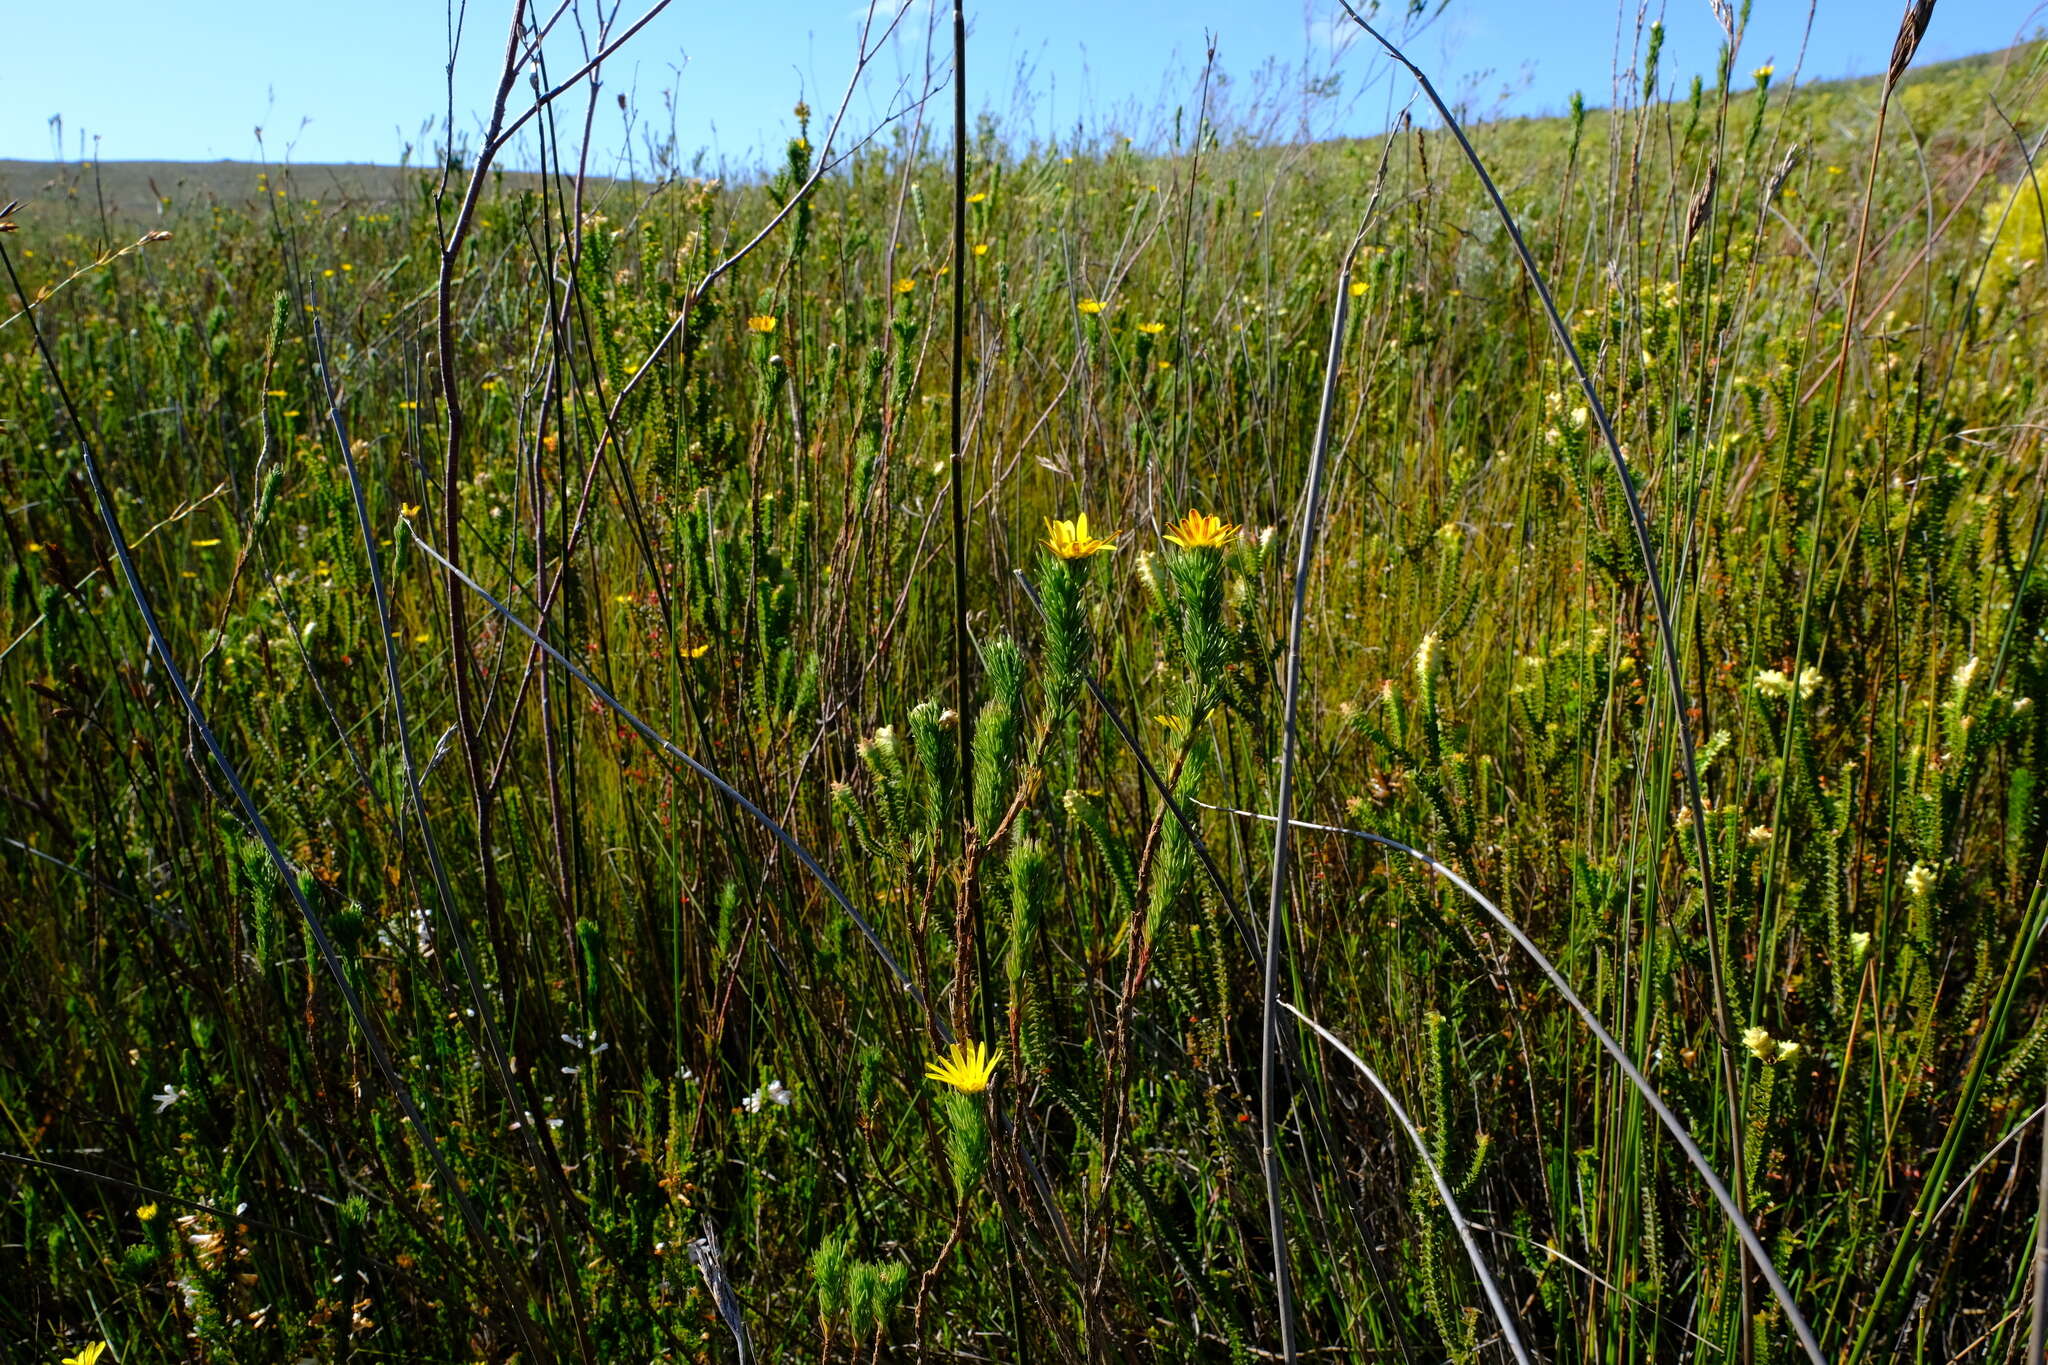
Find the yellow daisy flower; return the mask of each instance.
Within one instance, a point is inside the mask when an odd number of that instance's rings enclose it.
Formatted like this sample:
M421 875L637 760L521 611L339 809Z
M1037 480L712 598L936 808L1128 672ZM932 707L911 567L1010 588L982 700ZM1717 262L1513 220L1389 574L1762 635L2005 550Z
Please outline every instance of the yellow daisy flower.
M94 1342L81 1349L76 1355L66 1357L61 1365L96 1365L102 1355L108 1348L108 1343L102 1340Z
M1113 550L1114 533L1107 537L1097 537L1090 534L1087 516L1084 512L1071 521L1057 521L1049 517L1045 519L1047 537L1043 543L1058 557L1064 559L1084 559L1106 550Z
M763 334L773 333L776 329L778 319L773 315L762 314L751 316L747 319L746 325L750 331Z
M1206 548L1222 549L1227 547L1240 528L1236 525L1225 523L1218 517L1189 510L1180 521L1172 526L1165 535L1166 540L1187 550Z
M1091 297L1081 299L1077 305L1080 312L1089 315L1098 315L1104 311L1105 305L1102 301Z
M949 1086L962 1093L973 1094L987 1090L1001 1059L1000 1051L991 1053L986 1043L955 1043L950 1049L948 1055L931 1063L926 1070L927 1078Z
M894 282L894 291L899 294L907 294L916 288L916 280L910 277L901 277Z
M1150 321L1138 324L1136 329L1139 333L1149 336L1156 336L1162 334L1165 330L1165 323L1158 321Z

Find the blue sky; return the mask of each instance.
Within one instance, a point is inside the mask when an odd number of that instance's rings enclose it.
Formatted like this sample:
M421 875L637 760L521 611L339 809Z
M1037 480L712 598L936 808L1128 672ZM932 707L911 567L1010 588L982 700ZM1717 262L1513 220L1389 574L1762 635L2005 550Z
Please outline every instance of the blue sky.
M187 0L97 0L86 14L52 5L17 5L4 26L13 61L0 68L0 157L47 159L58 155L52 116L61 116L62 156L163 160L246 159L395 162L410 143L417 161L437 142L446 107L447 0ZM1069 137L1076 126L1148 137L1179 102L1191 104L1207 33L1215 34L1230 99L1242 108L1258 88L1281 91L1282 134L1302 126L1301 69L1338 76L1338 93L1306 110L1311 132L1371 132L1384 125L1396 85L1379 57L1332 20L1336 5L1295 0L979 0L971 5L970 97L1016 136ZM746 166L791 133L789 109L800 94L821 110L835 106L849 76L862 0L750 0L709 4L675 0L608 69L592 139L594 169L613 170L672 125L685 158L703 148L710 165ZM1464 93L1478 111L1558 111L1576 88L1594 105L1609 103L1614 71L1632 65L1638 0L1452 0L1410 48L1445 90ZM1818 0L1804 62L1804 79L1873 72L1888 58L1900 0ZM2004 45L2048 23L2048 0L1941 0L1920 59L1927 62ZM929 0L879 0L884 7L912 4L894 40L875 59L849 115L864 127L923 86ZM503 51L509 0L471 0L456 81L457 129L478 127ZM1647 14L1667 24L1662 85L1682 91L1691 73L1711 74L1720 33L1707 0L1648 0ZM1809 12L1808 0L1756 0L1738 70L1774 61L1782 83L1798 58ZM548 41L549 67L559 76L580 64L578 34L565 18ZM622 21L639 16L641 0L620 0ZM562 133L580 134L581 102ZM616 106L628 94L637 126ZM588 17L600 0L576 0ZM1277 62L1262 88L1257 72Z

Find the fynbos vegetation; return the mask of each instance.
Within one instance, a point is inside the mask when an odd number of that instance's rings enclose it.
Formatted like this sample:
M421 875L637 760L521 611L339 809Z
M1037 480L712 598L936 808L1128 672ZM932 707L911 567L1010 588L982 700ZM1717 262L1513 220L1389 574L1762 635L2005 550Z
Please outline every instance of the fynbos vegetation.
M1645 29L1620 108L1466 129L1515 226L1426 98L1386 138L1283 146L1203 75L1164 135L1023 146L952 116L943 24L930 88L877 129L797 106L782 164L755 178L598 181L554 160L595 91L576 74L536 119L523 81L487 140L387 197L320 194L276 167L223 194L169 194L134 229L90 194L16 208L0 240L0 1040L0 1355L111 1361L1647 1360L2017 1361L2042 1310L2034 1286L2048 1020L2038 949L2048 918L2048 447L2043 444L2043 49L1910 70L1929 6L1910 5L1889 74L1817 87L1741 62L1740 21L1702 79ZM546 174L514 180L488 164L523 127Z

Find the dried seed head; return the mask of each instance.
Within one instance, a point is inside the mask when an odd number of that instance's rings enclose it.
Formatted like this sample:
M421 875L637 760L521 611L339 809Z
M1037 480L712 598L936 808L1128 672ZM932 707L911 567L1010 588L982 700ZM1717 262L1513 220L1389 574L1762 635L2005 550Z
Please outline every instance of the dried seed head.
M1685 244L1688 248L1705 224L1712 204L1718 181L1718 162L1709 165L1705 179L1690 205L1684 239Z
M1900 25L1887 74L1885 92L1887 97L1903 76L1926 33L1935 5L1935 0L1908 0Z

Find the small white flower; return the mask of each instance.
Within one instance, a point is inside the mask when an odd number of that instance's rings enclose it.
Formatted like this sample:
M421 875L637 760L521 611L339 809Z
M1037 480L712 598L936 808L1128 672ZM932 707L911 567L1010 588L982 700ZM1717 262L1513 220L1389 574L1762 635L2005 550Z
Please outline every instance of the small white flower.
M1747 833L1747 840L1750 844L1759 846L1769 844L1772 838L1772 830L1766 825L1759 824L1752 827Z
M1924 864L1916 862L1908 872L1905 879L1906 887L1910 896L1917 900L1923 899L1930 894L1935 883L1935 873Z
M1858 931L1847 935L1847 941L1852 962L1859 963L1868 955L1872 944L1872 936L1869 932Z
M1980 658L1974 655L1956 670L1952 679L1955 688L1958 693L1967 693L1972 685L1980 667Z
M157 1105L156 1113L161 1114L185 1096L186 1091L168 1082L161 1091L151 1096Z
M743 1099L742 1104L747 1113L759 1113L769 1103L787 1108L793 1101L793 1093L787 1089L779 1079L771 1079L766 1086Z
M1768 1062L1775 1060L1779 1047L1765 1028L1754 1025L1744 1030L1741 1040L1743 1045L1760 1060Z

